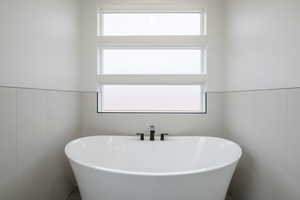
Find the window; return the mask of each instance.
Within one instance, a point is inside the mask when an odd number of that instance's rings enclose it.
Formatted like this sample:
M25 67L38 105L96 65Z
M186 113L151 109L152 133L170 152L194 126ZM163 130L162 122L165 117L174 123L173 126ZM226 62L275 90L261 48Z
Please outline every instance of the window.
M107 13L103 15L103 35L108 36L124 36L137 35L135 36L154 35L160 36L163 35L200 35L202 30L201 23L201 13Z
M110 111L112 112L116 111L133 112L176 112L174 111L183 112L191 112L195 110L201 110L202 103L201 96L201 86L197 85L104 85L102 90L104 98L102 102L104 107L106 111ZM124 101L120 101L120 99L124 99Z
M203 63L201 62L202 58L202 49L102 49L102 55L103 74L199 74L203 73L204 69Z
M207 71L206 66L207 60L206 37L206 29L205 25L206 16L204 11L194 12L170 12L166 13L160 12L155 13L139 12L115 12L102 12L98 13L98 104L98 112L153 113L206 113L206 93Z

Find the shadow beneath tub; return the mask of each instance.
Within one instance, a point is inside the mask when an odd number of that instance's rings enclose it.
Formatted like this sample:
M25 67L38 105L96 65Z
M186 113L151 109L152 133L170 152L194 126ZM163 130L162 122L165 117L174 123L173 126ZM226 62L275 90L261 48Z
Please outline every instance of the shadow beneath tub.
M77 187L68 197L67 200L81 200L81 199L80 193Z

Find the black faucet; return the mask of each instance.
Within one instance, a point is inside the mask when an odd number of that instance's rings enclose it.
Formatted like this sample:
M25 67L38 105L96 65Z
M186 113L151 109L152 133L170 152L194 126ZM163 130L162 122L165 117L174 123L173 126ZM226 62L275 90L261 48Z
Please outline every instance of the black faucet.
M154 125L150 125L150 130L149 128L150 136L150 141L154 141L155 139L155 126Z
M155 127L154 125L150 125L149 129L150 137L150 141L155 141ZM139 136L139 140L142 140L142 142L145 138L145 134L143 133L136 133L137 136ZM160 136L160 141L164 141L165 140L165 136L169 135L167 134L169 133L161 133Z

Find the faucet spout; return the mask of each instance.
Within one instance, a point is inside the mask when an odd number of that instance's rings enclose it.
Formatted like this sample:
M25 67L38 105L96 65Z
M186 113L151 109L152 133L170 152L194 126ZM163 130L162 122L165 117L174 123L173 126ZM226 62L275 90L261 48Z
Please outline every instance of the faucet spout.
M154 141L155 139L155 126L154 125L150 125L150 130L149 128L150 136L150 141Z

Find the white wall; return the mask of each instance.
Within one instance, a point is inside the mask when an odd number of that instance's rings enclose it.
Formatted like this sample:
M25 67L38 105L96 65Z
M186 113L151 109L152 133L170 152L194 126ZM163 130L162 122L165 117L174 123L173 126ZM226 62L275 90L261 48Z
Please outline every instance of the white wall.
M36 88L75 90L79 89L79 41L79 13L78 0L28 0L24 1L14 0L0 0L0 22L1 26L0 30L0 85Z
M0 199L7 200L31 199L52 200L65 200L76 185L69 165L64 155L64 147L67 142L79 136L80 102L80 95L75 92L57 91L61 90L79 90L79 72L80 67L79 58L79 16L79 1L72 0L0 0L0 7L0 143ZM43 88L41 89L23 89L30 88Z
M69 92L29 89L21 89L0 87L0 161L1 165L0 170L0 200L18 200L22 199L27 200L33 199L50 200L65 200L75 186L75 182L68 162L64 154L64 147L66 143L80 136L79 120L80 118L80 95L75 92Z
M86 91L96 91L96 84L97 66L97 62L96 55L97 57L96 35L97 31L96 4L96 0L86 0L84 1L80 1L80 10L81 14L80 21L81 30L80 45L80 63L81 67L80 76L80 86L81 90Z
M243 155L233 180L231 188L234 199L251 200L300 200L299 183L300 175L299 171L300 163L299 149L300 111L300 89L291 87L300 87L300 70L299 66L300 38L300 12L300 2L296 0L278 0L274 1L264 0L226 0L226 46L225 50L227 63L225 72L226 84L226 90L240 90L233 92L226 92L224 98L224 120L226 137L239 143L243 149Z
M300 176L299 170L300 166L299 143L300 137L299 133L300 127L300 89L283 89L279 90L240 92L227 93L224 98L224 105L225 109L224 116L225 122L226 137L239 143L243 150L243 156L238 166L232 182L231 190L233 195L233 199L252 200L300 200L299 184Z
M226 69L226 90L262 89L273 88L300 87L300 61L299 57L300 47L300 26L299 24L300 14L299 10L300 6L300 1L296 0L278 0L274 1L264 0L226 0L226 28L227 32L226 43L226 58L227 62Z

